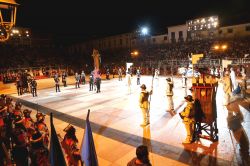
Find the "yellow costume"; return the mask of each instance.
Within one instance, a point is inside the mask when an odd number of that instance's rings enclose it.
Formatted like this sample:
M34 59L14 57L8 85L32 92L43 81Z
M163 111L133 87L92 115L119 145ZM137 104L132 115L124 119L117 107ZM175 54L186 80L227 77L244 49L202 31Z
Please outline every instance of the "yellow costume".
M180 113L181 118L182 116L183 122L184 124L186 129L187 135L187 136L184 142L182 143L191 143L192 141L194 130L194 126L195 122L194 115L193 100L191 95L189 95L186 97L185 98L187 102L187 105L184 110Z

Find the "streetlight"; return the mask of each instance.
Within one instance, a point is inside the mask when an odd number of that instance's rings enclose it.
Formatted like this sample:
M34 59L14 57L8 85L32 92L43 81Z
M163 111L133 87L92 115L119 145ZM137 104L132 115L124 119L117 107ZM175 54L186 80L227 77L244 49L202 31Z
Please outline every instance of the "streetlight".
M12 27L15 25L16 21L16 13L18 4L14 1L16 0L0 0L0 34L0 42L3 42L9 39L9 35L10 37Z

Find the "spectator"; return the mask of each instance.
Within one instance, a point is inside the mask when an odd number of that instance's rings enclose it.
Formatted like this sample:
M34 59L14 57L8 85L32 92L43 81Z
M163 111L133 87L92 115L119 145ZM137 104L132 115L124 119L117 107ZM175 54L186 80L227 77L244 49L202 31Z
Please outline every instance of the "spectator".
M137 147L136 150L136 157L132 159L132 160L128 162L127 166L151 166L151 164L148 156L149 154L147 146L141 145Z

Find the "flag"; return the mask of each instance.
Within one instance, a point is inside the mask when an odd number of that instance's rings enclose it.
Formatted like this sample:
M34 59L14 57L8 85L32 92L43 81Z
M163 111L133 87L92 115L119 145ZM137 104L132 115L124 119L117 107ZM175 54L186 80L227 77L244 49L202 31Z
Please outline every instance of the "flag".
M98 162L96 153L95 148L94 142L92 134L91 126L90 125L89 118L90 110L88 110L88 112L86 120L85 130L84 135L82 141L81 150L81 154L80 152L81 157L84 162L85 166L98 166Z
M196 55L192 55L192 64L197 64L197 61L204 56L202 55L204 54L194 54Z
M50 113L50 118L51 132L50 143L50 147L49 158L51 166L66 166L66 164L63 152L61 148L60 142L59 142L55 128L53 122L53 115L54 114Z
M227 68L228 65L232 64L232 60L222 60L222 69Z

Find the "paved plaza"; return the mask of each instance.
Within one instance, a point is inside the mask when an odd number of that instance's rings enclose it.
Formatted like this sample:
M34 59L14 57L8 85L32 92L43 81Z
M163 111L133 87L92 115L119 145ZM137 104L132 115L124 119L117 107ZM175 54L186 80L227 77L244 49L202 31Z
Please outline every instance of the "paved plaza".
M85 119L89 108L91 112L90 118L96 150L100 166L123 166L135 156L135 150L137 146L144 144L148 146L150 153L150 160L153 166L180 165L246 165L250 163L249 156L250 119L249 98L249 93L247 99L242 99L239 97L234 97L231 104L227 107L223 106L223 94L220 82L217 93L217 118L219 133L218 132L219 139L217 143L202 139L198 142L193 143L189 145L183 145L182 142L185 138L186 132L181 119L178 114L185 107L184 96L190 93L187 87L182 89L181 78L174 77L174 104L177 114L173 115L166 111L167 103L165 92L166 77L161 77L153 80L153 95L151 96L150 119L150 125L144 128L140 127L142 116L138 103L140 91L140 86L136 84L136 78L134 77L131 84L133 84L131 94L129 93L125 78L121 82L116 78L109 80L103 80L101 86L101 94L94 91L89 91L89 84L81 85L80 89L75 89L75 85L70 85L66 87L61 87L61 93L56 93L54 88L50 81L48 88L41 88L38 92L38 97L34 97L30 94L19 96L15 93L10 94L12 97L23 102L25 106L33 109L33 117L37 111L47 113L46 120L49 126L49 113L52 112L55 118L54 122L57 132L63 137L64 133L63 130L69 123L75 126L77 130L76 132L80 147L84 132L85 124ZM148 90L151 90L152 77L148 76L142 76L141 83L146 84ZM190 79L187 85L191 86Z

